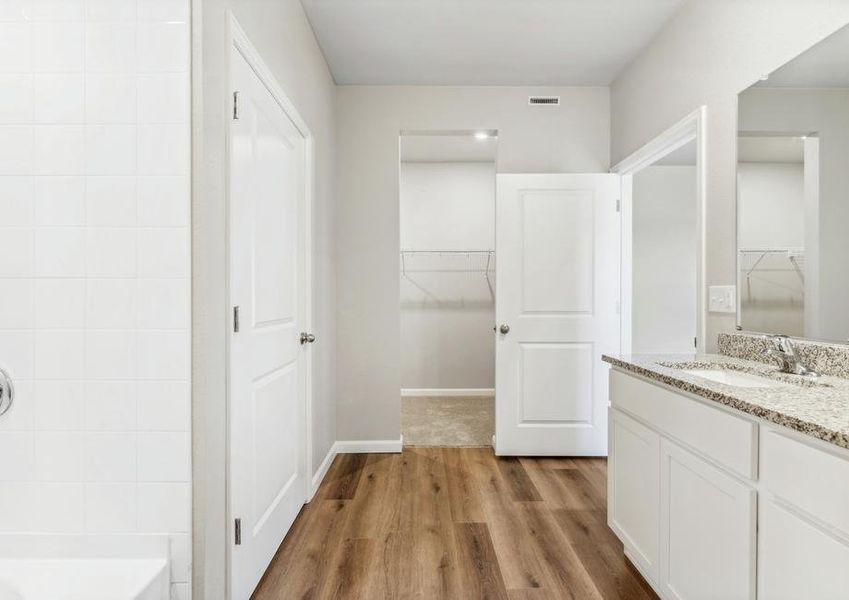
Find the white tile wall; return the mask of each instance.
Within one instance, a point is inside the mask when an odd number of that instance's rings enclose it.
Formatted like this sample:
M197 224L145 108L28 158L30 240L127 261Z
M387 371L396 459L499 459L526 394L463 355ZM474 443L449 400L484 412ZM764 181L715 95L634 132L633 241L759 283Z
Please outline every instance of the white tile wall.
M0 363L13 373L17 403L0 421L0 456L15 458L0 461L0 532L171 534L173 598L190 598L190 424L189 55L189 0L0 0L0 237Z

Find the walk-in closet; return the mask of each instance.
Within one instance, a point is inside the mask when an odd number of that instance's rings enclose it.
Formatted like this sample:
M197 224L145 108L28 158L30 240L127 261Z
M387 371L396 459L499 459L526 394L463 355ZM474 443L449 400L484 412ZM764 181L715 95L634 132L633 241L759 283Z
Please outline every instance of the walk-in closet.
M497 139L494 131L414 133L400 136L399 192L400 240L401 376L402 430L405 446L490 446L494 429L494 390L495 226L495 158Z

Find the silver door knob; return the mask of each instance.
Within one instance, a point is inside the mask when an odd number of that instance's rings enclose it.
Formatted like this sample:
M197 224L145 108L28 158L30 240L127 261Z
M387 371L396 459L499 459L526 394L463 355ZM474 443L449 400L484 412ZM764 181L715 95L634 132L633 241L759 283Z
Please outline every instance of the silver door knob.
M14 388L9 374L0 367L0 416L6 413L11 407L14 400Z
M300 335L300 343L303 345L307 343L314 343L316 338L314 334L303 332Z
M509 325L505 324L501 324L499 328L499 330L501 334L505 334L509 333L510 329Z

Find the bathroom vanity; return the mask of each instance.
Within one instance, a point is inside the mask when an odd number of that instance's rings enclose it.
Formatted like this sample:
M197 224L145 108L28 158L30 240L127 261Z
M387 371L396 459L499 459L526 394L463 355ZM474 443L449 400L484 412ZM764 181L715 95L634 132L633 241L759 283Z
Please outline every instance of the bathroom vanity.
M663 599L803 599L833 600L849 598L849 379L828 376L812 379L782 374L771 365L720 355L699 355L690 357L636 356L604 356L611 365L609 427L608 524L624 544L625 553Z

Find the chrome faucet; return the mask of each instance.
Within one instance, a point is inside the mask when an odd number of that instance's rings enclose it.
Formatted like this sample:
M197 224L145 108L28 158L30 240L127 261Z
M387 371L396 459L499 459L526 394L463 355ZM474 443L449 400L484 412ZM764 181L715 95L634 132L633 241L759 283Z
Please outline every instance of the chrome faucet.
M765 336L768 346L766 354L777 361L781 372L803 376L814 377L818 377L818 374L804 365L796 352L796 350L789 337L785 335L772 335Z

